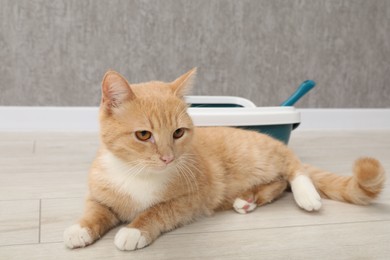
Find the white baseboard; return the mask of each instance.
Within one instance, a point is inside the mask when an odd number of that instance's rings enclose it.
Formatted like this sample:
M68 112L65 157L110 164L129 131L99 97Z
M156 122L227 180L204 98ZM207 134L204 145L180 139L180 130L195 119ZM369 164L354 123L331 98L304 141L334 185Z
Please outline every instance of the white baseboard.
M316 129L321 130L361 130L384 129L390 129L390 109L298 109L301 113L301 124L298 129L305 130L312 130Z
M94 132L98 131L98 107L0 107L0 131L85 131Z
M94 132L98 131L98 107L0 107L0 131L81 131ZM360 130L383 129L390 129L390 109L298 109L301 114L301 123L297 130Z

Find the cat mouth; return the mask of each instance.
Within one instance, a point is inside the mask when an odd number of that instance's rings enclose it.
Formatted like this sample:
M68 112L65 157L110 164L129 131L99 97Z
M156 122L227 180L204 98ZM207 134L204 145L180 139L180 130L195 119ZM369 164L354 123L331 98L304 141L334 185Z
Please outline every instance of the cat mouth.
M172 169L175 168L175 162L172 162L168 164L163 163L155 165L154 165L151 167L150 167L154 172L158 173L162 173Z

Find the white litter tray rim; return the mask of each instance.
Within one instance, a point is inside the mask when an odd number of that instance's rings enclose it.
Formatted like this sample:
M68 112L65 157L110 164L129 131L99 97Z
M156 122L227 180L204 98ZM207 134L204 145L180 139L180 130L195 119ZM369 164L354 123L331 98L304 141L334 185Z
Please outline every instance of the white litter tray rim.
M239 105L243 107L254 108L256 108L256 105L251 101L247 99L239 97L231 96L186 96L185 99L186 103L191 104L230 104Z
M189 114L192 118L195 125L200 126L249 126L272 125L295 124L300 123L300 113L293 107L260 107L250 108L246 107L224 108L218 108L208 107L202 108L192 107L188 109Z

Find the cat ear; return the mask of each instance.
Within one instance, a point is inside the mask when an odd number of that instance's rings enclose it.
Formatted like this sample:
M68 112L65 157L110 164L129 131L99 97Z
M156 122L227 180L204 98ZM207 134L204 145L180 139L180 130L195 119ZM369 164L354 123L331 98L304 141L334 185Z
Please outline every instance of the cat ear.
M120 74L114 71L108 70L104 76L102 84L102 104L106 104L108 108L109 107L117 107L125 101L131 100L135 98L135 95L126 79Z
M172 88L175 95L179 97L182 97L190 91L192 87L196 75L197 69L198 68L194 68L189 71L178 78L174 81L172 83Z

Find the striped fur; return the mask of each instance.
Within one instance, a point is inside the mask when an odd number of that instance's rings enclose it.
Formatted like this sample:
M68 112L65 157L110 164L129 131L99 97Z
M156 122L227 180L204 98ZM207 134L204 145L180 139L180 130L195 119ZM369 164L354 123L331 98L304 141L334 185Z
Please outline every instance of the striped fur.
M373 200L378 197L384 186L385 176L384 170L379 161L373 158L361 158L355 162L352 176L341 176L317 169L313 166L305 165L305 170L312 180L315 186L320 193L321 197L360 205L367 205Z
M303 165L294 153L282 143L266 135L251 131L226 127L216 127L200 128L194 127L183 97L192 82L196 70L192 70L170 83L153 82L131 85L118 73L110 71L103 78L100 114L101 146L89 172L89 194L86 201L84 214L76 225L71 226L64 233L65 244L70 248L83 247L93 243L112 228L120 224L127 224L116 235L114 243L121 250L133 250L142 248L150 244L161 234L193 221L200 216L209 215L220 210L234 209L240 213L247 213L259 206L271 202L280 196L290 184L297 205L308 211L319 210L321 206L321 197L364 205L375 199L383 188L385 177L383 168L377 160L365 157L356 162L353 177L344 177L318 170L311 166ZM143 141L137 138L137 131L149 131L153 138ZM176 139L174 133L180 128L185 133ZM170 158L169 162L163 158Z

